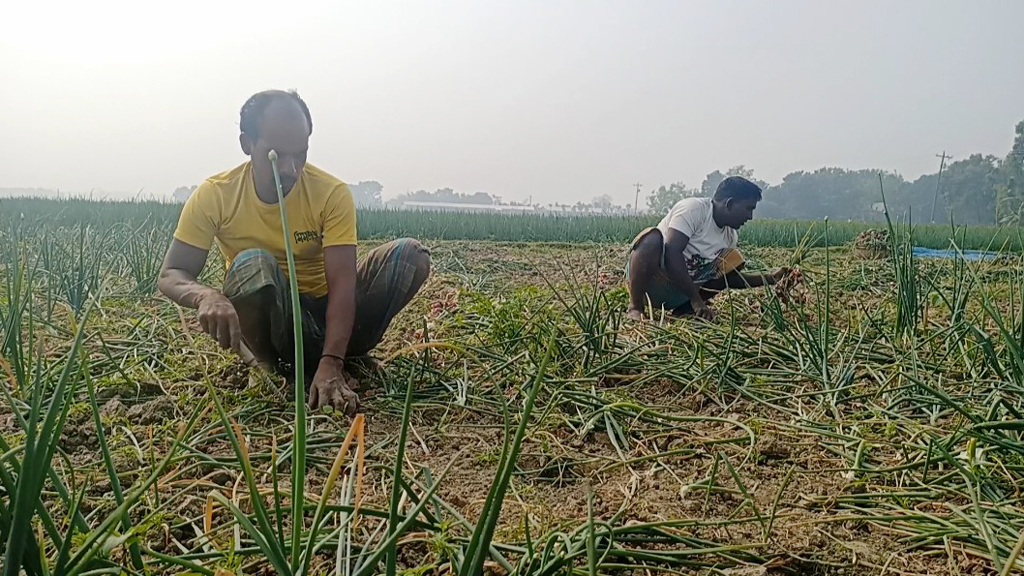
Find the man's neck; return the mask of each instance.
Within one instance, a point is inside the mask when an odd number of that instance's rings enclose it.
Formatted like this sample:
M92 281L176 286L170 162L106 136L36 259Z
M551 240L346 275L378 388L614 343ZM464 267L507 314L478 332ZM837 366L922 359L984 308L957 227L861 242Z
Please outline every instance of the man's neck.
M715 224L720 228L726 228L726 226L721 223L720 213L721 209L716 201L712 201L712 217Z
M266 204L274 204L278 203L278 198L276 190L272 187L268 190L262 190L260 185L257 182L255 185L257 197Z
M269 204L277 204L278 200L276 184L272 183L268 185L261 185L259 181L255 178L255 174L251 174L257 197L263 202ZM286 192L283 196L287 196Z

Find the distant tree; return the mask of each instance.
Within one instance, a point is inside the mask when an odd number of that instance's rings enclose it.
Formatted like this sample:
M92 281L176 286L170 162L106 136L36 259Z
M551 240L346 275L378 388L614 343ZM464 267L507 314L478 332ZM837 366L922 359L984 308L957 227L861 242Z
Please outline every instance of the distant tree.
M403 194L389 201L389 202L397 205L401 205L409 201L454 203L473 204L485 204L490 205L499 203L499 198L484 192L477 192L472 194L458 193L450 188L444 188L430 192L423 190Z
M595 197L592 201L591 204L594 209L601 211L607 211L613 208L613 200L611 196L606 194Z
M767 189L756 213L759 217L780 218L819 219L827 216L833 219L878 220L884 216L873 209L873 205L880 200L878 170L853 170L831 167L808 172L802 171L786 174L781 184ZM893 173L882 173L888 201L904 184L902 177ZM894 207L890 205L891 213Z
M1002 224L1024 225L1024 120L1016 125L1014 142L1010 151L1001 164L1001 182L997 185L996 206L998 222Z
M667 187L663 185L658 188L647 200L648 209L652 212L660 214L668 212L676 202L684 198L695 197L701 195L699 190L692 188L688 188L683 182L677 182L672 184Z
M922 175L912 182L905 182L897 189L890 188L889 182L886 186L886 199L890 215L908 218L917 223L925 223L930 222L934 205L935 219L939 223L948 222L948 212L945 196L936 194L940 183L937 172ZM942 185L945 189L947 182L944 173ZM877 189L877 175L875 185Z
M378 207L383 204L381 196L383 187L378 181L362 181L357 184L349 186L354 201L357 207Z
M966 159L949 164L942 175L941 193L945 200L946 205L956 224L992 224L996 222L996 194L1001 183L1000 164L997 157L990 155L974 154Z
M745 167L744 165L737 165L727 170L724 174L718 170L708 174L702 183L700 189L700 196L707 197L713 196L719 185L726 177L735 176L739 176L748 179L764 189L768 187L767 183L754 177L754 171Z
M186 202L192 193L197 188L196 184L191 186L181 186L176 188L172 195L173 201L177 203L182 203Z

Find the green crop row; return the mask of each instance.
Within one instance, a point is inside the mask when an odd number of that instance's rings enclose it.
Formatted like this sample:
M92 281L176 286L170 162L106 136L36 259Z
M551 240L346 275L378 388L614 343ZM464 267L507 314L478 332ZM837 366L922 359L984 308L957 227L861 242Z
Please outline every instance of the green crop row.
M584 216L530 215L359 209L359 236L363 239L382 239L406 236L432 240L489 240L493 241L627 243L643 228L657 224L660 215L617 216L591 215ZM181 205L151 201L106 201L82 199L62 199L14 198L0 200L0 220L22 218L27 224L42 223L52 226L88 224L103 227L121 223L137 230L142 225L154 228L172 228L181 209ZM761 246L796 247L806 238L805 246L818 247L825 245L822 222L799 220L755 220L742 229L740 236L742 244ZM961 248L1021 251L1024 244L1020 227L973 226L956 228L957 243ZM913 235L914 245L938 249L948 248L955 229L949 224L915 225ZM828 244L835 245L848 243L865 230L882 226L860 222L833 222L829 223Z

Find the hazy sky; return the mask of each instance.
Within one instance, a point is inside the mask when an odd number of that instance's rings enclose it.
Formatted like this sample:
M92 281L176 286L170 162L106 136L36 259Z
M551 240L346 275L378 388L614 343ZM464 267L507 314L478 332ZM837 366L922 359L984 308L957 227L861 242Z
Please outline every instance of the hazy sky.
M1014 124L1024 118L1024 1L644 1L479 0L338 2L183 0L168 2L9 0L0 19L0 187L47 187L70 191L101 190L110 195L163 195L244 161L237 143L237 110L251 93L267 88L296 88L309 104L315 124L309 160L347 181L379 180L387 197L410 190L450 187L462 192L487 191L511 200L575 202L608 193L619 203L633 202L633 182L642 182L645 193L653 186L680 180L697 187L707 172L743 163L771 183L793 170L830 166L895 168L909 178L937 169L935 154L945 149L958 158L975 151L1004 155L1012 144Z

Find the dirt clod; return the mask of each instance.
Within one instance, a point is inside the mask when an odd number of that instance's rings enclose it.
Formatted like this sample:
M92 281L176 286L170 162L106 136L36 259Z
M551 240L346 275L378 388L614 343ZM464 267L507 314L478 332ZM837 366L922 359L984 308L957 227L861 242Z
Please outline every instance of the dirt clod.
M133 424L140 425L150 425L159 423L168 418L172 417L175 412L175 403L169 398L162 396L144 403L133 406L128 410L126 416Z
M105 418L110 418L120 416L125 413L127 409L125 405L121 402L119 397L113 397L100 408L100 414Z

